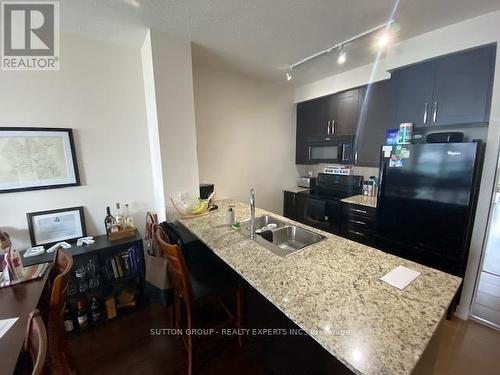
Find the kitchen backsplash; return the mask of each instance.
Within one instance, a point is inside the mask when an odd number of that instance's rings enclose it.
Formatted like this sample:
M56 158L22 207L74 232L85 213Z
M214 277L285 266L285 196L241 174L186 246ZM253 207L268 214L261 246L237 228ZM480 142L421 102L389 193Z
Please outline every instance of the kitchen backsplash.
M316 164L314 165L296 165L298 171L300 176L307 176L309 171L312 171L314 177L320 172L323 172L323 169L327 166L332 164ZM379 172L379 168L373 167L364 167L354 166L354 175L362 175L366 181L370 176L378 176Z

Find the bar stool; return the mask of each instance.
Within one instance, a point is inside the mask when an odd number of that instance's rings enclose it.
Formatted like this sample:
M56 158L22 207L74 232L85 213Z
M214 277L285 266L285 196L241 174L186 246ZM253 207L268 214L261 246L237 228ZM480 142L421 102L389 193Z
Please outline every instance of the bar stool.
M71 255L62 248L58 248L55 255L55 259L52 270L51 278L53 278L48 318L48 344L51 369L51 373L56 374L73 375L77 373L73 363L67 342L64 327L63 318L70 274L71 269L73 265L73 259Z
M196 327L198 315L196 310L203 305L213 303L221 307L227 318L217 324L210 327L215 330L229 326L233 326L238 329L243 328L243 288L235 282L223 277L216 277L199 280L193 278L188 269L181 248L178 244L170 244L163 231L159 229L156 234L159 245L168 260L168 271L173 284L174 294L174 303L175 325L177 329L181 329L181 323L183 316L185 321L185 328L191 330ZM193 371L193 345L192 334L183 334L182 339L188 353L188 375L191 375ZM224 302L223 297L234 296L236 299L236 312L232 311ZM238 336L240 346L243 346L243 336Z

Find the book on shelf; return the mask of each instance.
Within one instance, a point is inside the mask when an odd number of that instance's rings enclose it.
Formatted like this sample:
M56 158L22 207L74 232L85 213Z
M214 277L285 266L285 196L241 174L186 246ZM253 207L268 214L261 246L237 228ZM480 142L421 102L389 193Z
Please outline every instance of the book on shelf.
M119 253L113 256L108 258L105 262L105 264L102 268L102 272L107 281L111 281L117 279L128 276L137 272L140 270L140 259L137 254L139 248L135 246L125 251Z

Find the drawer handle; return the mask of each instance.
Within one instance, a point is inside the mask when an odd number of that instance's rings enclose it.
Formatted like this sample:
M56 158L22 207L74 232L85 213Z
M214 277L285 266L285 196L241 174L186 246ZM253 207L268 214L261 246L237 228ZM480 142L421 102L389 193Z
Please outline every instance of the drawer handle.
M350 222L363 225L366 225L366 223L361 221L355 220L350 220Z
M354 211L360 213L367 214L367 211L353 208L351 208L351 211Z
M363 233L357 231L351 230L348 231L350 232L357 235L365 237L367 236Z

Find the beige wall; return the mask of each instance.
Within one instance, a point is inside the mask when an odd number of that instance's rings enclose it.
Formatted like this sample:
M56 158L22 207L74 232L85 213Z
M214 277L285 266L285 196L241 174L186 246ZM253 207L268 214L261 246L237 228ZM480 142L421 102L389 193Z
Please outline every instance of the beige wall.
M287 186L294 186L298 174L294 163L295 157L295 123L293 99L293 91L288 85L276 85L232 72L195 63L193 68L196 122L200 181L215 183L218 198L229 197L248 202L250 188L255 187L258 206L277 213L282 213L282 189Z
M114 206L115 202L130 203L139 228L143 228L145 212L152 206L153 198L145 113L140 50L73 36L61 35L61 70L54 72L10 72L0 71L0 126L68 127L74 129L77 156L82 186L56 189L0 194L0 227L13 237L15 248L22 249L29 245L26 216L28 212L84 205L88 232L92 235L105 233L103 223L106 206Z

